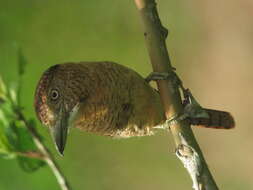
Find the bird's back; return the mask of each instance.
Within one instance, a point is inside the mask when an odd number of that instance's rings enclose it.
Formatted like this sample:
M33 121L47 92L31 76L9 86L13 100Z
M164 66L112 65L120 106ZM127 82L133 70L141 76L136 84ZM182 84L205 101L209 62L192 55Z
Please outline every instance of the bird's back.
M110 62L84 62L76 64L68 63L63 65L68 66L75 67L76 71L71 73L79 77L75 80L83 84L78 88L84 88L88 93L87 97L81 101L80 107L76 118L73 125L85 131L96 133L102 135L123 137L148 135L152 134L152 127L163 123L165 118L159 97L159 94L136 72L124 66Z

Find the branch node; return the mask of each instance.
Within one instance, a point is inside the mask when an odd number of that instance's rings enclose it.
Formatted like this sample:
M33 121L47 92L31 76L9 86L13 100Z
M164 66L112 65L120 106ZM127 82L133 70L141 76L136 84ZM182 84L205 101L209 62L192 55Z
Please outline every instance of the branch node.
M202 185L200 181L200 176L202 169L201 162L200 158L198 154L193 147L189 146L181 133L179 133L179 135L181 139L182 144L178 145L177 149L176 150L176 156L180 159L184 166L187 170L191 177L193 182L193 189L198 190L203 190Z

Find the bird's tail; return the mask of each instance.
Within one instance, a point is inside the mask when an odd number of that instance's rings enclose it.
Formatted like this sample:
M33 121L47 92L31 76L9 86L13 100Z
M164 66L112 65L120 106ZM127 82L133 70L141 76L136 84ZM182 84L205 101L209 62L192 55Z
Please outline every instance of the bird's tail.
M209 117L210 118L189 118L191 125L197 126L200 127L208 128L225 129L231 129L235 127L235 122L232 116L229 112L215 110L209 109L203 109L208 113Z

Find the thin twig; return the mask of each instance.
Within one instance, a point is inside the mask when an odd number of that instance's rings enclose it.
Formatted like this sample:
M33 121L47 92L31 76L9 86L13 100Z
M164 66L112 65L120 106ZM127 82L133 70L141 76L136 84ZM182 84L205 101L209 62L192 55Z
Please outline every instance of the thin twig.
M190 124L185 121L182 121L177 123L170 127L176 146L176 154L183 163L185 167L189 173L193 181L193 188L196 190L217 190L218 188L209 170L199 146L190 127ZM158 13L156 8L156 4L154 0L135 0L135 3L138 9L143 22L144 30L144 35L146 40L146 44L149 54L151 62L153 69L153 71L157 72L166 73L173 72L173 70L165 42L168 33L166 28L163 27L159 18ZM182 102L179 90L173 85L171 81L158 80L157 84L167 119L179 114L182 113L183 109Z
M29 123L24 116L23 113L18 110L16 110L16 114L17 114L19 120L23 122L25 126L26 126L32 137L34 142L41 153L43 158L51 169L55 176L62 190L71 190L70 186L65 177L54 159L52 155L48 149L43 143L38 133L34 127L29 124Z
M16 155L24 157L37 159L41 160L45 160L44 155L42 153L35 151L31 151L27 152L15 152Z

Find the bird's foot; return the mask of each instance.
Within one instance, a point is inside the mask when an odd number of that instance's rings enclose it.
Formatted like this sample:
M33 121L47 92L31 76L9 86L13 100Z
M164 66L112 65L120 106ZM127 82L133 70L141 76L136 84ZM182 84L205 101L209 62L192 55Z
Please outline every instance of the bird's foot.
M165 80L169 79L169 73L165 72L151 72L145 79L145 81L149 83L149 82L154 81L161 80Z
M170 81L170 87L172 92L174 92L176 87L177 88L181 89L183 97L183 108L184 106L182 113L179 113L169 119L167 119L165 123L161 126L154 127L157 128L169 129L171 125L175 125L184 120L187 118L209 118L209 116L207 112L203 109L193 96L189 89L185 89L180 78L179 77L176 73L174 68L169 72L153 72L149 74L146 78L146 82L161 80L166 80Z
M164 124L162 125L163 127L163 129L170 129L171 126L176 125L180 122L187 118L189 116L185 113L180 113L182 114L177 114L166 120Z
M184 94L185 98L183 104L184 107L182 112L175 115L168 119L160 126L155 127L153 128L170 129L170 126L175 125L176 125L180 122L188 118L190 119L197 118L209 118L209 117L208 113L204 110L196 100L191 93L189 89L185 89Z
M183 91L184 89L184 88L182 84L182 82L178 76L175 71L175 68L174 68L169 72L153 72L148 75L145 80L147 82L162 80L168 80L170 85L169 85L171 89L172 92L176 91L175 90L175 88L179 88L178 87L182 89Z
M175 68L171 68L173 69L169 72L152 72L147 76L145 80L147 81L145 82L149 82L148 83L152 81L164 80L168 80L178 82L182 83L181 82L181 81L175 72Z
M184 102L183 100L184 111L183 111L185 115L189 118L209 118L209 117L208 113L204 110L194 97L190 91L189 89L185 89L184 92Z
M162 129L169 130L172 125L176 125L183 120L187 118L187 115L183 113L181 114L177 114L173 116L169 119L165 120L165 122L161 125L156 126L153 128L158 129Z

